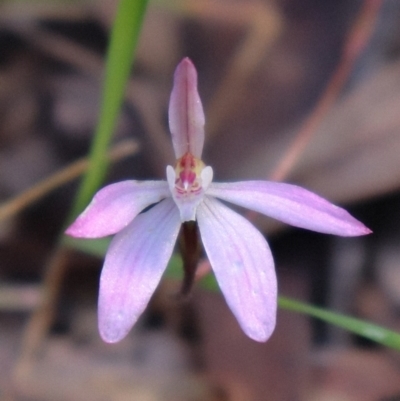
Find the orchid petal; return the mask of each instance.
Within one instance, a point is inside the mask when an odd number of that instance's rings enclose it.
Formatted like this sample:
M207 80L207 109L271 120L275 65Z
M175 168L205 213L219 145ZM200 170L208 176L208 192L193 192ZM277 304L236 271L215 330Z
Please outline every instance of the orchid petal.
M277 285L273 259L268 244L260 232L255 229L250 222L215 199L206 197L197 210L197 218L203 244L220 287L230 308L244 331L249 337L257 341L266 341L271 335L275 327L275 323L277 307Z
M319 232L344 236L357 236L372 233L369 229L353 217L345 210L333 204L313 193L298 186L283 183L263 181L247 181L232 183L212 183L208 189L207 194L266 215L291 225Z
M197 158L201 158L204 141L204 127L205 119L202 104L197 89L197 73L193 64L189 58L184 58L177 67L175 71L173 89L170 97L169 110L169 123L176 159L180 158L188 151Z
M74 237L91 238L97 238L107 236L116 233L125 227L144 209L148 206L158 202L164 198L170 196L168 185L165 181L146 181L142 182L130 180L109 185L97 192L92 201L84 211L66 231L66 234Z
M148 211L140 215L122 231L115 236L110 245L101 275L98 307L99 325L100 334L104 341L112 343L119 341L124 338L135 323L145 308L157 286L172 254L180 226L179 212L171 198L163 201Z

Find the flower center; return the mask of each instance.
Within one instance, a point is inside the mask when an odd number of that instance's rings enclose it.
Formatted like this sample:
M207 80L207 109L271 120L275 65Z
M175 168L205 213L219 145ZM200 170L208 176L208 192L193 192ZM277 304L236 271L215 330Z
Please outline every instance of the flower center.
M175 168L175 188L177 192L181 195L188 195L192 193L196 194L200 192L202 188L200 175L205 166L202 160L196 158L190 153L188 152L179 159L178 158Z
M213 172L211 166L205 166L202 160L195 158L190 152L186 152L181 158L177 160L175 167L167 166L167 178L172 196L180 212L182 222L195 220L196 211L197 207L202 200L206 191L212 180Z

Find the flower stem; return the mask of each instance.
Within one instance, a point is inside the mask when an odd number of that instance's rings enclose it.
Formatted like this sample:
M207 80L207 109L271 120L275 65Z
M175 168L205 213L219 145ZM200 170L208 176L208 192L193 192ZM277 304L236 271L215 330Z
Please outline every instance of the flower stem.
M180 237L180 244L183 263L184 276L180 293L183 297L189 294L195 281L195 275L200 256L200 252L201 248L200 245L198 227L196 221L190 221L182 224L182 227Z

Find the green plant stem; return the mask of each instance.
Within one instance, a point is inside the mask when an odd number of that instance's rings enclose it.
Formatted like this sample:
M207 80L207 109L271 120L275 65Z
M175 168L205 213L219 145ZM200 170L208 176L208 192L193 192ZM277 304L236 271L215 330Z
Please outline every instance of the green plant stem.
M391 330L385 328L368 322L363 320L350 317L337 313L333 312L285 297L281 296L279 298L279 307L285 309L295 312L305 314L342 328L368 339L381 344L395 349L400 350L400 334Z
M148 0L120 0L111 34L106 63L103 93L99 119L92 145L89 158L89 167L82 181L68 218L68 222L72 221L86 206L105 178L108 165L106 154L123 100L126 85L130 72Z

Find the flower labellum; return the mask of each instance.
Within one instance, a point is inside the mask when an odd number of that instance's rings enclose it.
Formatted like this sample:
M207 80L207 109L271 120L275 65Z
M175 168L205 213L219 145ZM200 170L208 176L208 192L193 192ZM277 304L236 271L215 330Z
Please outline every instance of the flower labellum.
M213 169L202 162L201 158L204 141L204 114L197 88L197 72L191 61L185 57L176 69L169 107L169 123L176 160L175 166L166 166L166 181L138 181L130 180L109 185L100 190L86 209L65 232L72 237L97 238L115 234L107 252L101 275L98 306L99 330L104 341L112 343L124 338L142 313L159 283L173 251L182 223L193 221L197 222L202 242L219 285L226 301L244 332L252 339L262 342L270 337L275 327L277 306L277 285L273 259L267 242L262 234L246 219L223 204L218 199L232 203L280 220L291 225L319 232L344 236L368 235L371 231L345 211L313 193L294 185L265 181L247 181L232 183L213 183ZM150 205L155 205L146 212L140 213Z

